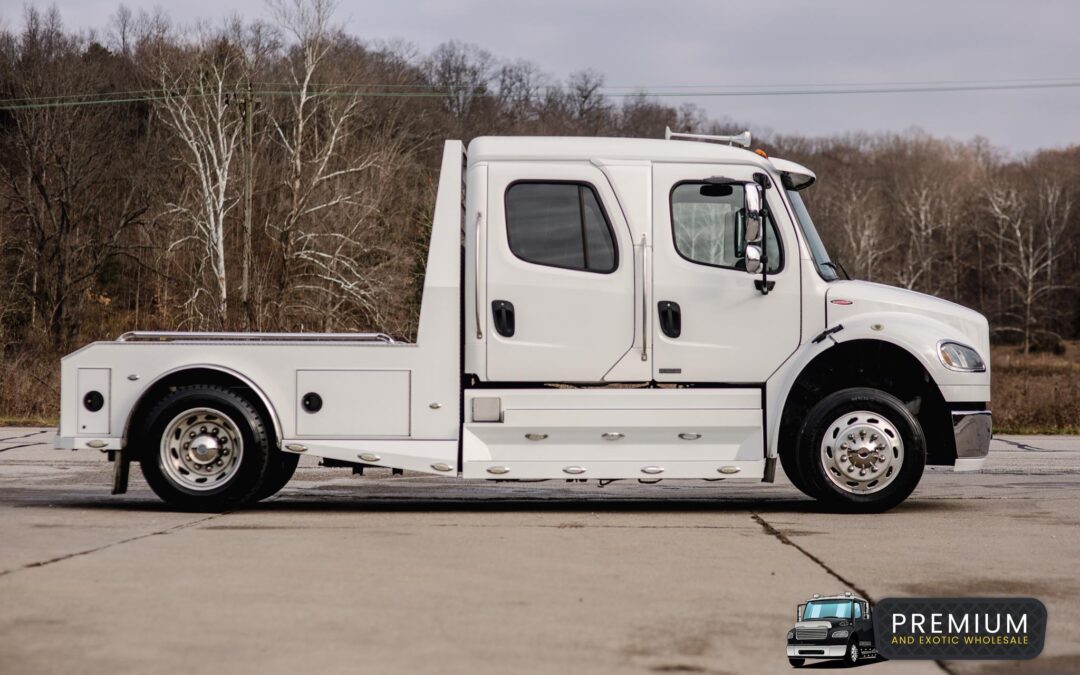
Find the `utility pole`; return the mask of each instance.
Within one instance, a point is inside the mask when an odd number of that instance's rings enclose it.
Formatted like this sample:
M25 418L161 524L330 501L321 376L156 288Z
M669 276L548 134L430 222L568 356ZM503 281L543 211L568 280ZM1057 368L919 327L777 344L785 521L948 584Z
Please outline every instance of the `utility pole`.
M245 137L244 196L243 252L241 290L242 324L244 329L250 329L252 315L250 303L250 270L252 258L252 247L253 169L254 165L253 140L253 93L252 82L248 79L244 111Z

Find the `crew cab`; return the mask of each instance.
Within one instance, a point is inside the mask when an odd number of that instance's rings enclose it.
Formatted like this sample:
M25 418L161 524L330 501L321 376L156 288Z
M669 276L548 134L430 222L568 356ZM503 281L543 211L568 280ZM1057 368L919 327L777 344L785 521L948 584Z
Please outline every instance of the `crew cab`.
M116 462L114 492L126 490L128 465L137 461L150 487L173 507L209 510L231 509L270 496L285 486L304 453L338 466L377 466L456 478L497 480L742 479L773 482L778 460L795 487L836 509L882 510L900 503L914 490L927 463L976 470L987 456L990 436L989 326L982 315L938 298L877 284L839 279L800 194L815 182L815 174L801 165L748 150L749 138L670 134L664 139L493 137L445 142L415 343L380 334L133 332L87 346L63 358L58 448L101 450Z
M848 665L854 665L861 659L876 658L877 654L870 605L866 599L845 592L834 596L823 596L816 594L807 602L798 606L795 626L787 633L787 654L790 665L801 668L807 659L843 659Z

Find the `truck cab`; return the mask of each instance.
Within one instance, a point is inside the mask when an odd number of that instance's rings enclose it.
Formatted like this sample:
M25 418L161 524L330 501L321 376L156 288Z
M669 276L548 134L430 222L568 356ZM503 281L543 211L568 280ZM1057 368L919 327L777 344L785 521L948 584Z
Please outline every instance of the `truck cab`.
M877 658L870 602L865 599L845 592L830 596L815 595L797 608L795 626L787 633L787 652L789 663L794 667L802 667L807 659L842 659L849 665L855 665L860 659Z
M301 453L340 465L373 465L469 479L523 480L773 479L778 461L798 489L836 508L877 511L897 505L911 493L928 463L976 470L987 454L990 432L989 336L986 318L957 304L905 290L839 278L800 195L817 179L806 167L740 147L750 137L703 137L670 133L666 139L481 137L468 145L449 140L444 147L416 343L403 343L378 334L130 333L115 341L92 344L63 359L60 448L98 448L118 462L115 490L123 490L128 462L139 462L152 487L169 502L191 508L219 509L265 497L285 484ZM221 454L230 443L246 452Z

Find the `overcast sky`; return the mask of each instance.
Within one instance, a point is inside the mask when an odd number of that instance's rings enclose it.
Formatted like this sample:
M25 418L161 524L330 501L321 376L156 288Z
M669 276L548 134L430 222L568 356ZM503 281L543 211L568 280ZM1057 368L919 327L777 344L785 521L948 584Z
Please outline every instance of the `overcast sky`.
M337 14L350 32L369 40L405 39L425 51L450 38L475 43L501 58L530 60L558 79L586 67L605 74L608 86L769 85L1074 78L1080 82L1080 3L1073 0L762 0L665 3L634 0L342 0ZM749 121L757 127L816 135L861 130L903 130L916 125L934 134L965 140L980 134L995 144L1018 152L1080 143L1080 87L997 91L669 99L674 104L690 99L715 117ZM248 18L268 18L263 0L126 0L131 9L163 7L180 23L237 13ZM116 0L55 0L69 28L102 27L119 4ZM0 13L8 27L21 25L21 0L0 0Z

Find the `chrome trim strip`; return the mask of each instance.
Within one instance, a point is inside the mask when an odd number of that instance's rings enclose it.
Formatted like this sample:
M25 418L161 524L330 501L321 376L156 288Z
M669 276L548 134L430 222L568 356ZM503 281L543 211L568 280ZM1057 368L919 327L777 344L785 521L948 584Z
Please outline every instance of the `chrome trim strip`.
M244 342L378 342L389 344L397 343L392 337L384 333L297 333L275 332L200 332L178 331L129 331L116 338L116 342L175 342L179 341L198 342L217 342L221 341Z

